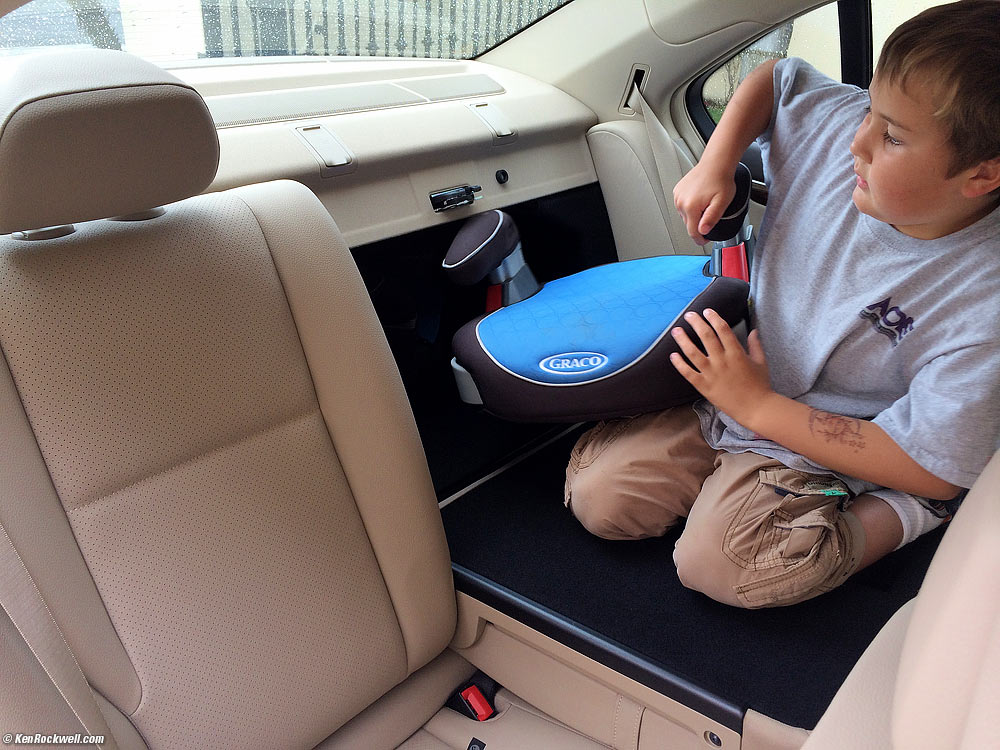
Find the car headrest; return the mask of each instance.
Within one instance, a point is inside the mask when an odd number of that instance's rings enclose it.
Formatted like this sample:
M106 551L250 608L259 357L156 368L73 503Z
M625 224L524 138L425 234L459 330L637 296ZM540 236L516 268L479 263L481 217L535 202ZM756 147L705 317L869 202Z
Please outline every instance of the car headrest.
M124 52L89 49L45 53L6 60L0 77L0 234L138 213L200 193L212 182L218 166L219 150L216 129L207 107L197 91L154 65Z

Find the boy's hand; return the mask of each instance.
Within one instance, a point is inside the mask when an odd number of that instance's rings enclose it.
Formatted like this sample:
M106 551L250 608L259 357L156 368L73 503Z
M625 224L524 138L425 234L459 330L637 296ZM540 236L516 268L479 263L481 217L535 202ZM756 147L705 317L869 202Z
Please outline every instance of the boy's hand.
M701 316L693 312L686 313L685 319L698 335L706 353L702 353L684 330L678 327L672 330L673 337L691 364L687 364L680 354L674 353L670 359L675 368L703 396L718 408L745 426L751 421L753 411L774 393L770 383L766 359L756 330L751 332L748 341L749 355L723 318L713 310L706 309Z
M756 331L750 333L747 353L726 322L713 310L704 310L704 317L689 312L685 318L701 340L707 354L703 354L682 329L676 328L671 332L694 369L677 353L670 356L672 364L705 398L746 428L833 471L920 496L943 500L952 499L960 489L935 476L914 461L875 422L824 412L779 394L771 388L766 360ZM849 439L845 440L843 430L817 429L817 424L824 425L829 421L851 424Z
M717 169L703 160L698 164L677 183L673 192L673 200L690 236L698 245L705 245L708 241L703 235L709 232L719 220L735 195L736 189L733 177L733 169Z

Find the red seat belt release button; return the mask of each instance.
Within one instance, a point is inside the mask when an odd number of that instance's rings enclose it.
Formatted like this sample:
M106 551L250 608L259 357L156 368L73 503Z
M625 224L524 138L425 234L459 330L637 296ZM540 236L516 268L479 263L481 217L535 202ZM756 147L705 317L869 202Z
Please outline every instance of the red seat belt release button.
M495 711L477 686L473 685L460 692L461 697L472 710L475 716L478 721L484 721L494 714Z
M749 269L747 261L746 251L744 242L740 244L723 248L721 252L721 275L726 277L737 278L749 282Z

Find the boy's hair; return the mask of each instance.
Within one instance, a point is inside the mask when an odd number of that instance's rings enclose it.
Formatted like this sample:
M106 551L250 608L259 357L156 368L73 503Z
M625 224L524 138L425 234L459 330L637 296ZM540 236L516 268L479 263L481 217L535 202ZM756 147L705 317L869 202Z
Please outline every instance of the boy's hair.
M891 34L883 47L875 74L878 79L907 88L908 83L915 83L914 76L930 84L928 91L938 98L939 106L934 115L946 128L953 153L949 177L977 164L1000 156L1000 0L961 0L949 4L933 7L906 21Z

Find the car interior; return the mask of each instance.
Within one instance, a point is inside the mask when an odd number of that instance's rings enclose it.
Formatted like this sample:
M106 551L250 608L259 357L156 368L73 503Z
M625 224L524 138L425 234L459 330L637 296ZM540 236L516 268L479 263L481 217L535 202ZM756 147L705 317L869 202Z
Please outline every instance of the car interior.
M453 361L455 334L500 304L486 272L457 282L442 266L457 237L475 250L507 225L540 287L585 271L674 256L701 275L710 252L691 241L672 206L671 187L696 162L713 125L702 89L740 51L818 9L839 25L838 57L844 81L868 84L879 1L572 0L508 5L539 12L471 59L323 54L152 62L127 51L82 45L0 57L0 554L0 729L5 744L71 744L118 748L207 748L777 750L1000 748L996 726L1000 695L1000 458L994 458L951 521L861 572L830 593L791 607L737 611L680 585L670 555L678 535L621 544L591 536L562 504L569 450L597 410L490 409L463 397ZM767 196L758 153L744 158L753 174L748 224L759 225ZM237 23L237 8L204 1L196 15L226 32ZM10 15L46 1L0 3ZM498 15L505 3L463 3Z

